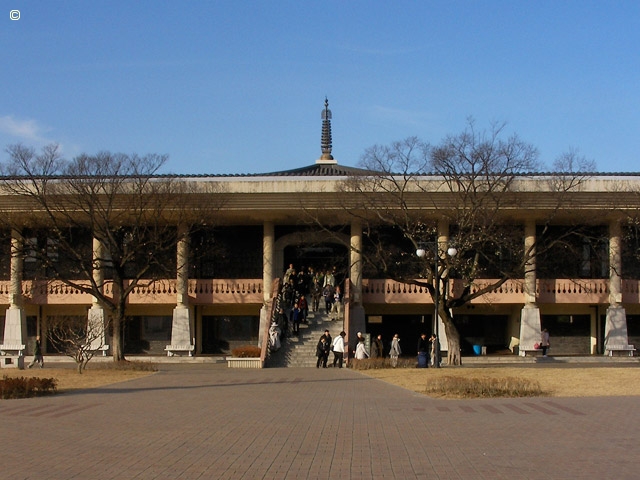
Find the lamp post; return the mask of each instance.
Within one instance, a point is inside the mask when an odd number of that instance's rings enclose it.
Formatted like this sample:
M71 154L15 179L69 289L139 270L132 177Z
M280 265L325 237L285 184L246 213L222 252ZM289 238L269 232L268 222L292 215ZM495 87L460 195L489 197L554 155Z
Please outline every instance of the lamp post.
M427 246L431 248L434 254L434 281L435 285L434 298L434 309L435 331L436 341L440 342L439 333L439 313L438 309L439 295L439 282L440 278L439 273L439 242L423 242L416 251L416 255L420 258L423 258L426 254L426 250L422 247ZM445 253L450 257L454 257L458 253L456 248L450 246ZM435 367L440 368L439 348L438 350L438 356Z

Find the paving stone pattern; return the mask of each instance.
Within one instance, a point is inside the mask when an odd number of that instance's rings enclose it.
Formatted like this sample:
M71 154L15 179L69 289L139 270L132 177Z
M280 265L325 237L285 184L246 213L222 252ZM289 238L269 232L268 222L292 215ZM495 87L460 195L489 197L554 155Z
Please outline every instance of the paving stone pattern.
M630 397L505 399L486 400L445 400L428 398L345 369L290 368L253 370L228 368L223 365L166 365L155 375L89 391L33 399L0 401L0 423L4 440L0 465L0 477L8 479L289 479L625 479L640 478L638 398Z

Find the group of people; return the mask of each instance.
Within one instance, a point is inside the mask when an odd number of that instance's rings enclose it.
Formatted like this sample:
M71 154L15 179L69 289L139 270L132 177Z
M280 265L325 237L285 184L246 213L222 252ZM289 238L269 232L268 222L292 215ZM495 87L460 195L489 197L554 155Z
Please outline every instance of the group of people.
M329 330L325 330L323 335L319 339L316 349L317 362L315 367L320 368L320 366L326 369L329 352L332 351L334 354L332 367L342 368L344 359L346 334L343 330L339 336L332 340ZM368 358L385 358L385 353L384 344L382 339L382 335L378 335L372 343L372 351L370 355L367 350L364 336L358 331L354 348L354 359L361 360ZM395 334L392 340L389 351L389 356L391 360L391 364L395 369L399 357L402 353L399 335Z
M422 333L418 341L417 349L418 353L418 368L439 367L441 362L440 353L440 344L437 337L434 333L427 339L426 333Z
M342 368L343 365L345 346L344 340L346 336L346 332L343 331L333 340L328 329L326 329L319 340L316 349L317 362L316 363L316 368L327 368L329 354L330 350L334 353L332 367Z
M276 299L276 313L272 319L269 334L269 346L272 351L277 351L281 346L282 340L291 334L296 335L300 334L300 325L307 322L309 311L318 312L321 307L321 301L324 300L325 313L331 315L333 321L342 317L342 311L343 295L337 278L337 271L336 267L326 271L322 270L315 271L313 267L296 269L291 263L284 274L282 288Z
M300 323L306 323L309 311L318 312L321 307L321 300L324 300L325 313L331 315L334 321L341 317L343 297L341 289L336 278L336 267L330 270L322 270L314 271L313 267L296 269L292 263L284 273L282 292L282 314L286 315L286 310L289 310L288 320L292 327L292 333L298 334Z

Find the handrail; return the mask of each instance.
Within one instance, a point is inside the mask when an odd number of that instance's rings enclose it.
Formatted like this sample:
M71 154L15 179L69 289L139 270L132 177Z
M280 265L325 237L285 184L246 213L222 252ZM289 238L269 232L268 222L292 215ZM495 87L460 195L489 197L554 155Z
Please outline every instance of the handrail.
M267 315L268 320L265 326L265 330L263 333L260 361L262 369L263 367L264 369L268 351L269 339L269 332L272 321L274 314L277 302L275 300L279 294L281 282L281 278L276 278L273 282L271 297L268 301L269 306L268 317Z

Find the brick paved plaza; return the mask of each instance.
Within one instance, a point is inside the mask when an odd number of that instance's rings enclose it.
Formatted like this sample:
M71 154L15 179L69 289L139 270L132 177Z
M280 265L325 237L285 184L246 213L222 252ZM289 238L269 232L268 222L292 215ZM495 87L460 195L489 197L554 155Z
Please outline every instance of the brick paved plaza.
M0 401L0 419L4 440L0 465L1 479L298 479L302 478L379 479L638 479L640 467L638 398L632 397L506 399L496 400L434 400L345 369L229 369L222 365L161 365L161 371L152 376L102 388L45 398Z

